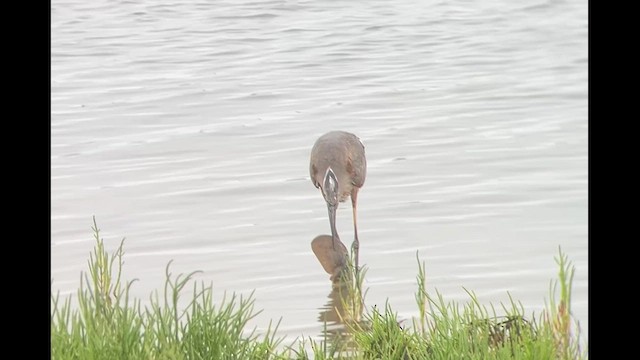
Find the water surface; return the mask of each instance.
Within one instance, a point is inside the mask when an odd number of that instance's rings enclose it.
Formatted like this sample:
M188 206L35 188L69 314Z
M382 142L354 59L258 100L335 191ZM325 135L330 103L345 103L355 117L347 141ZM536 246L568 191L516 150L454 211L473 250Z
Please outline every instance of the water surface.
M414 299L417 269L416 250L426 265L428 291L438 290L449 300L468 301L464 288L475 291L482 304L508 302L507 291L530 311L540 312L557 271L554 259L560 245L576 266L572 308L587 333L587 3L582 1L354 1L103 1L54 0L51 5L51 59L52 287L64 294L74 293L92 247L91 216L95 215L110 251L125 237L125 277L139 279L131 291L142 299L163 285L165 265L173 258L172 273L202 270L195 278L213 284L218 297L224 292L255 293L256 308L265 310L251 323L261 329L281 317L281 335L320 337L326 306L332 302L331 283L309 247L314 236L330 233L326 206L307 175L310 149L318 135L337 128L358 134L367 148L368 175L359 197L360 261L368 266L366 304L382 306L387 298L403 320L418 315ZM348 247L353 235L349 202L338 208L338 230Z

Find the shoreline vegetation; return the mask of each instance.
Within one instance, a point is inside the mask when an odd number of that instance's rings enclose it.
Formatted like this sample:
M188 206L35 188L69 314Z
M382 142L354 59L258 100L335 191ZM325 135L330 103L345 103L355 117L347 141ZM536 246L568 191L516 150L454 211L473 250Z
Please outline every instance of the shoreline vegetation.
M426 291L425 264L418 259L417 289L415 296L419 314L410 325L400 323L389 302L382 308L367 308L364 302L367 293L361 291L366 268L355 274L351 258L339 286L333 286L340 304L336 304L336 313L345 329L339 333L324 331L325 341L301 337L288 344L277 333L279 323L271 322L265 332L260 334L247 328L247 323L261 311L255 311L253 293L246 297L233 294L217 303L213 302L213 286L193 281L194 272L174 276L169 270L172 262L167 263L164 289L151 295L151 304L143 307L140 300L129 297L129 291L134 282L121 279L124 251L124 238L113 254L107 253L94 217L92 227L95 244L88 261L88 272L81 275L81 285L77 292L77 306L71 306L72 296L63 300L51 290L51 359L58 359L394 359L588 359L588 350L581 348L580 328L571 315L571 288L575 268L560 248L555 259L559 270L557 279L550 284L549 297L541 314L525 317L524 307L509 295L510 303L499 307L482 305L472 291L466 290L470 299L465 305L445 301L440 293L431 294ZM179 299L189 296L187 306L178 306Z

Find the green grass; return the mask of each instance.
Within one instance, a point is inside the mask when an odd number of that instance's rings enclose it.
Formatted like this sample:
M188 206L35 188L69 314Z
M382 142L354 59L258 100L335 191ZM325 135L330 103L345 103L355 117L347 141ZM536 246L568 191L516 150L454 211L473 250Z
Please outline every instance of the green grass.
M409 326L399 320L389 303L382 308L366 308L362 288L366 268L345 273L344 285L338 289L343 303L341 315L347 333L320 341L303 337L284 345L284 338L277 336L278 324L271 324L265 333L259 335L247 328L248 322L260 312L254 309L253 292L247 297L235 295L225 296L218 304L213 301L212 285L192 281L195 273L172 275L169 262L166 267L165 284L160 295L157 290L151 296L149 305L142 307L140 299L132 299L129 294L133 281L125 282L121 279L124 251L124 239L113 254L107 253L94 218L93 231L96 245L88 260L88 273L81 274L81 286L77 293L77 306L72 306L71 296L61 302L58 294L51 294L51 359L368 359L588 359L587 351L580 348L578 326L572 327L570 303L574 268L561 249L556 259L559 269L558 279L551 283L549 301L541 315L526 318L522 305L510 298L510 304L500 306L500 316L493 305L483 306L473 292L467 290L470 300L462 305L445 301L439 292L432 295L426 292L425 264L418 259L416 303L419 315ZM186 306L179 306L180 296L190 295Z

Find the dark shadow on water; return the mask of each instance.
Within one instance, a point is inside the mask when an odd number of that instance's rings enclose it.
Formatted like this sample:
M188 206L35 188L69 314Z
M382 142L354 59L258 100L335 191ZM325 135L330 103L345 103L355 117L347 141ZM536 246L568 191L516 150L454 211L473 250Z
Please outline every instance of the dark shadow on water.
M352 267L349 266L349 254L344 244L338 239L334 247L331 235L318 235L311 243L313 251L323 268L330 276L328 284L331 288L326 304L320 308L318 320L326 328L321 335L322 339L330 346L334 346L339 349L346 350L353 348L353 337L351 333L351 326L361 321L362 313L364 306L361 291L355 289L351 272Z
M361 315L362 306L359 311L354 314L353 303L353 298L349 296L349 284L344 284L339 286L334 286L328 296L328 300L324 306L319 309L318 321L324 326L324 330L321 334L321 338L330 346L334 346L339 349L346 350L354 348L353 336L350 325L353 325L354 321L358 321Z
M338 239L336 239L336 243L334 244L331 236L325 234L316 236L311 243L312 250L325 271L330 275L331 282L335 285L339 280L340 274L346 269L348 253L346 246Z

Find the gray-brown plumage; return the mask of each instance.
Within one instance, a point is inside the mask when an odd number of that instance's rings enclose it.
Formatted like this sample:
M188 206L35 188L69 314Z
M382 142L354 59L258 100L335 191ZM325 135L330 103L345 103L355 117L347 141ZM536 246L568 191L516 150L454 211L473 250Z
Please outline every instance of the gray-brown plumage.
M342 131L332 131L321 136L315 143L312 149L310 159L310 176L315 187L320 189L327 204L334 248L339 238L335 224L335 215L339 202L343 202L351 196L354 230L354 240L353 247L355 255L355 265L358 270L359 243L357 229L357 197L359 189L363 186L366 176L366 162L364 146L356 135Z

